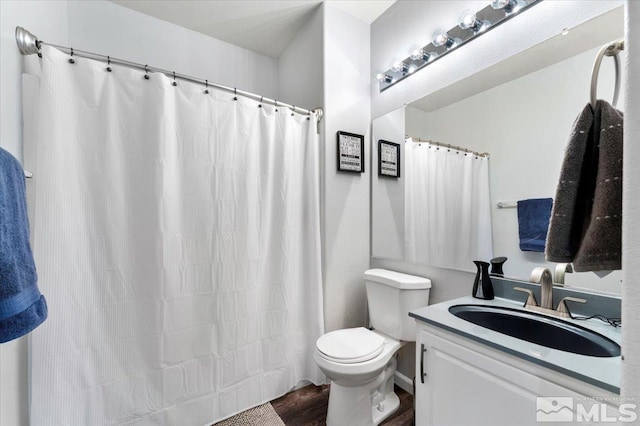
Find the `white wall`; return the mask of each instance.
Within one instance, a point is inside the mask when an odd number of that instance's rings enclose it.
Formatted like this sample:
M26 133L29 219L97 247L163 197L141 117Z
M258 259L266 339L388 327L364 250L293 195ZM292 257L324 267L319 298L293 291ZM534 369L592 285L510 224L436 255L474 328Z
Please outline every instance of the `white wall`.
M0 53L0 136L0 145L22 161L21 75L22 71L22 60L15 43L15 26L23 26L35 34L41 34L48 39L63 44L68 44L67 2L55 2L26 1L20 2L0 1L0 32L1 36ZM27 338L23 337L0 345L0 426L28 425Z
M158 19L107 1L68 1L69 38L71 46L80 49L156 66L162 68L206 79L213 82L274 98L278 97L278 77L277 60ZM36 34L46 41L45 34Z
M637 166L640 160L640 108L640 48L640 1L628 0L626 4L627 10L626 41L625 49L627 53L626 70L627 101L625 105L624 146L623 181L623 209L625 213L623 217L623 284L622 307L623 311L622 348L624 359L622 366L622 382L621 386L622 396L635 398L637 404L640 397L640 320L640 286L638 280L640 273L640 216L636 213L640 211L640 170Z
M278 96L288 103L306 108L311 108L322 106L323 100L324 84L323 77L324 71L323 67L324 61L323 54L323 24L324 8L319 7L297 34L290 44L281 55L278 61Z
M506 275L527 280L532 269L541 265L554 269L556 264L545 261L544 253L524 252L519 249L517 209L498 209L495 204L533 198L554 198L566 146L573 122L588 102L592 65L600 46L429 113L407 106L406 127L409 135L465 147L481 152L489 152L491 156L489 165L493 246L494 256L508 256L504 269ZM621 271L616 271L602 278L592 272L566 275L566 284L617 293L621 292ZM601 67L598 90L602 98L611 99L615 78L613 61L606 58ZM623 83L618 107L622 107L625 87Z
M325 133L324 148L324 202L323 211L324 223L323 244L325 323L327 331L348 327L362 326L365 322L366 295L362 275L369 266L369 213L370 197L369 176L371 169L369 161L371 153L369 147L370 109L370 25L359 20L334 7L329 2L324 4L324 103L326 115L323 121ZM336 157L336 134L339 130L365 135L365 174L337 172Z
M144 63L207 79L214 82L256 93L272 98L278 98L278 68L276 60L145 15L106 1L4 1L0 2L0 89L1 113L0 118L1 146L22 160L21 87L22 61L15 43L14 31L16 26L23 26L44 41ZM0 345L0 426L28 425L27 337Z

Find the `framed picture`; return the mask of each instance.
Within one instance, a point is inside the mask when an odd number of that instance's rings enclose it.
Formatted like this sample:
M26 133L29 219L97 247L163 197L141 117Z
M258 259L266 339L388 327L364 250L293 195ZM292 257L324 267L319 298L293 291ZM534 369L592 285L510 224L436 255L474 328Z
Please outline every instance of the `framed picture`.
M399 178L401 171L401 166L400 162L401 158L400 153L400 144L383 140L378 140L378 176L383 176Z
M364 136L346 132L339 131L337 134L337 153L338 171L361 173L365 172L364 163Z

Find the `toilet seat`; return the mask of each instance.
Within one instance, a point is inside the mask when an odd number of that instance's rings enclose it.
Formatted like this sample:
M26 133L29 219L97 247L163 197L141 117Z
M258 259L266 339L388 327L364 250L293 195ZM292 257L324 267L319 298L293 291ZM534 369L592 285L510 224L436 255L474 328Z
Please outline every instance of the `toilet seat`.
M363 327L338 330L330 332L322 336L317 340L316 345L319 355L323 358L333 362L344 364L352 364L364 362L372 359L380 355L384 347L385 338Z

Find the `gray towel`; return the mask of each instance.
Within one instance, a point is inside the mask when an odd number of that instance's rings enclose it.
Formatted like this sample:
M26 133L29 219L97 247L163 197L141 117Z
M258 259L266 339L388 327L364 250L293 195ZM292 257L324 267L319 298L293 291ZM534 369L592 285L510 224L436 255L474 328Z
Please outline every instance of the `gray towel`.
M588 104L575 121L566 151L551 218L547 240L546 259L553 262L573 262L576 272L621 269L622 169L622 152L623 114L604 101L598 101L594 112Z
M16 159L0 147L0 343L7 342L30 332L44 321L47 317L47 307L45 299L40 293L37 286L37 274L29 242L29 228L26 207L24 171Z

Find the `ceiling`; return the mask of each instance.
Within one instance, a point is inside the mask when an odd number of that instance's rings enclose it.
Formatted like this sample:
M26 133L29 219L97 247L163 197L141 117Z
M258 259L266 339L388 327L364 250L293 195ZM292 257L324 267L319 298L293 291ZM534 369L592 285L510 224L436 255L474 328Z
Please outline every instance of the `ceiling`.
M321 4L322 0L192 0L110 0L117 4L230 43L270 57L278 58ZM342 10L367 23L371 23L396 1L394 0L334 0L329 2L333 6Z

